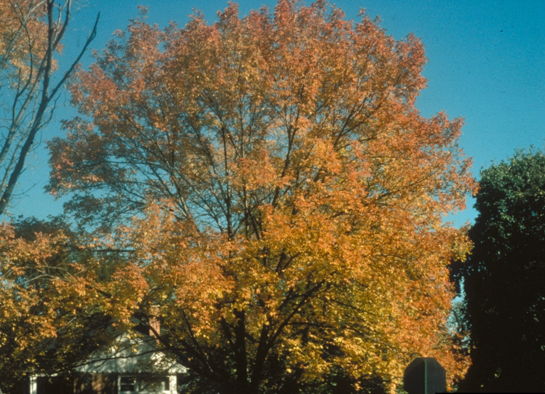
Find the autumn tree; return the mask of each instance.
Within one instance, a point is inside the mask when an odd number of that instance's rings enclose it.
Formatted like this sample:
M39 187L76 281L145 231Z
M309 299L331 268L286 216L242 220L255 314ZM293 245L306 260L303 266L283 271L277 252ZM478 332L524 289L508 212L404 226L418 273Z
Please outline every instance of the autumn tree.
M540 371L545 362L543 347L544 340L543 323L545 319L545 294L543 287L545 274L545 156L542 151L531 150L517 152L512 158L490 166L481 173L480 187L475 206L479 214L469 233L475 246L468 262L454 266L458 281L463 279L466 302L466 323L470 331L471 356L473 363L461 387L464 390L484 392L501 391L536 392L545 390L545 381Z
M112 341L112 320L100 295L106 296L104 285L106 281L102 280L102 287L97 286L96 274L100 272L94 269L93 256L73 234L67 233L68 225L59 219L44 222L31 218L14 220L11 224L2 224L0 230L0 352L3 356L0 360L0 388L6 392L14 392L30 373L61 373L70 370L84 360L93 351Z
M241 18L233 3L209 26L197 12L181 30L172 24L162 31L139 18L98 54L89 71L78 71L71 86L72 101L81 115L64 123L68 135L50 142L52 171L49 189L53 194L73 196L65 208L80 224L118 231L113 241L135 250L130 259L118 259L113 313L121 321L135 314L162 321L158 337L162 349L174 355L195 377L191 384L221 393L318 392L342 374L357 386L373 381L391 387L398 383L405 366L417 355L434 356L447 368L450 381L463 375L468 361L456 355L446 322L453 294L446 263L464 256L470 246L463 232L442 221L446 213L464 207L465 194L474 187L467 160L456 146L462 120L451 121L442 113L428 119L421 116L414 103L426 80L420 74L426 61L422 44L413 35L397 42L364 14L358 24L345 20L342 11L321 1L308 6L295 1L281 0L271 13L266 7Z
M97 21L77 58L65 71L59 72L54 56L62 49L61 41L66 33L71 14L72 0L65 0L58 3L54 0L0 0L0 12L2 16L2 23L0 27L0 200L0 215L4 214L11 200L18 180L25 167L25 161L28 154L32 149L37 133L50 121L58 94L96 34Z

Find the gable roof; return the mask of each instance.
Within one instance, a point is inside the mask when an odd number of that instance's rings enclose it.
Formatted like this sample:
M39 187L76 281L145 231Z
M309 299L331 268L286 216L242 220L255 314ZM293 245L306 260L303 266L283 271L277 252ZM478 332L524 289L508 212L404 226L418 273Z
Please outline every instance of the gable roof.
M92 354L88 359L75 369L77 372L88 373L126 373L130 374L137 373L164 373L168 374L185 373L187 369L157 349L155 338L132 331L119 335L109 349Z

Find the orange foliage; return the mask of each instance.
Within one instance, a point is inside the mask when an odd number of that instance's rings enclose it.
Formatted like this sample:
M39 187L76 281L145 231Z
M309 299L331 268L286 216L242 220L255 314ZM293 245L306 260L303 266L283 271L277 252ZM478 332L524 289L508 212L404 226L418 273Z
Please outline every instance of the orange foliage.
M18 72L30 73L33 68L37 68L47 48L47 23L43 21L46 13L46 3L33 0L22 0L16 1L0 0L0 12L2 19L0 26L0 73L0 88L14 78L18 79ZM36 69L31 72L36 73Z
M31 234L26 237L17 236L12 226L1 224L0 230L0 353L6 356L0 360L0 367L4 388L8 389L10 384L22 379L25 375L34 371L57 371L71 366L89 351L105 341L100 338L106 333L98 331L97 327L105 328L109 320L103 312L107 310L103 299L96 294L100 289L92 269L93 265L88 265L74 257L70 251L70 240L60 232L45 234L40 232ZM96 333L92 340L93 344L85 346L86 340L82 335L95 329Z
M273 13L264 8L240 19L236 4L230 4L215 24L207 25L199 13L181 30L172 25L163 31L139 19L106 48L89 71L80 71L71 87L72 99L82 116L66 122L68 137L50 142L52 169L50 190L58 195L73 193L68 209L87 224L93 218L106 225L112 214L136 216L131 227L123 228L124 240L138 253L118 271L113 291L130 311L158 306L165 333L159 339L185 365L218 390L252 393L261 390L277 391L291 383L301 385L326 379L338 368L354 378L378 376L391 385L399 383L404 367L416 356L435 356L446 368L450 382L464 373L468 360L457 355L445 325L454 291L448 279L447 262L466 255L470 246L464 232L442 222L447 213L463 207L466 193L474 188L468 161L456 146L462 123L441 113L427 120L414 108L417 95L426 84L421 72L426 60L421 42L412 36L397 42L365 15L357 24L345 20L341 11L320 1L308 6L289 0L280 0Z

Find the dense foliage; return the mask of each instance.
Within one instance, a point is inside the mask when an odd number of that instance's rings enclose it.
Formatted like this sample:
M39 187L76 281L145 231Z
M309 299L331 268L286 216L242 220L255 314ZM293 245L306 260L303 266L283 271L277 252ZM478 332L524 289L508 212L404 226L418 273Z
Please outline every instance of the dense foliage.
M509 160L491 166L481 173L480 188L475 207L480 213L470 231L470 236L475 245L468 262L457 267L457 277L463 280L466 297L466 323L471 333L470 337L472 365L461 389L486 392L503 391L530 392L542 392L545 388L545 380L541 371L545 361L545 333L544 329L545 315L545 259L545 154L534 150L526 152L519 151Z
M92 260L85 248L76 246L75 234L63 234L69 226L58 219L47 222L30 219L19 219L9 225L1 224L0 232L0 352L3 356L0 360L0 389L7 393L19 392L19 386L31 372L51 373L66 372L86 358L89 353L112 340L111 331L106 330L112 323L111 318L106 314L103 300L96 296L95 278L88 264Z
M420 75L426 60L421 42L412 36L397 42L364 15L359 23L348 22L341 11L320 1L308 6L289 0L281 0L272 13L265 8L240 19L234 3L220 14L218 22L208 26L199 13L181 30L173 24L163 31L138 18L100 53L89 71L78 72L71 86L72 100L81 115L65 123L68 135L51 141L51 192L72 197L66 211L87 228L99 228L83 247L97 252L70 260L73 273L54 283L79 300L80 314L100 313L127 327L136 314L145 322L160 319L159 346L191 371L193 389L226 393L328 392L333 387L392 389L399 383L404 367L417 355L436 357L447 369L450 382L464 374L468 360L456 352L454 339L446 324L454 291L448 277L447 262L465 256L470 246L464 232L442 222L446 214L464 206L465 194L474 188L468 161L456 145L462 122L440 114L427 120L418 113L414 103L426 80ZM72 327L72 320L55 327Z

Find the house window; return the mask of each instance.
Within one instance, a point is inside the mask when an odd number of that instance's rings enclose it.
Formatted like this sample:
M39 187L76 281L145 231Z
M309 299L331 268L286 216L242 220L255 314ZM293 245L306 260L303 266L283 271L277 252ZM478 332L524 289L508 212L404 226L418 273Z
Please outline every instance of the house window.
M160 377L155 379L149 380L141 380L134 376L121 376L119 379L119 394L139 393L152 394L167 393L171 393L171 388L170 377Z
M126 377L126 376L120 378L120 392L126 392L130 393L135 392L136 388L136 378L134 377Z
M165 391L170 392L170 379L169 377L165 377L161 379L162 390Z

